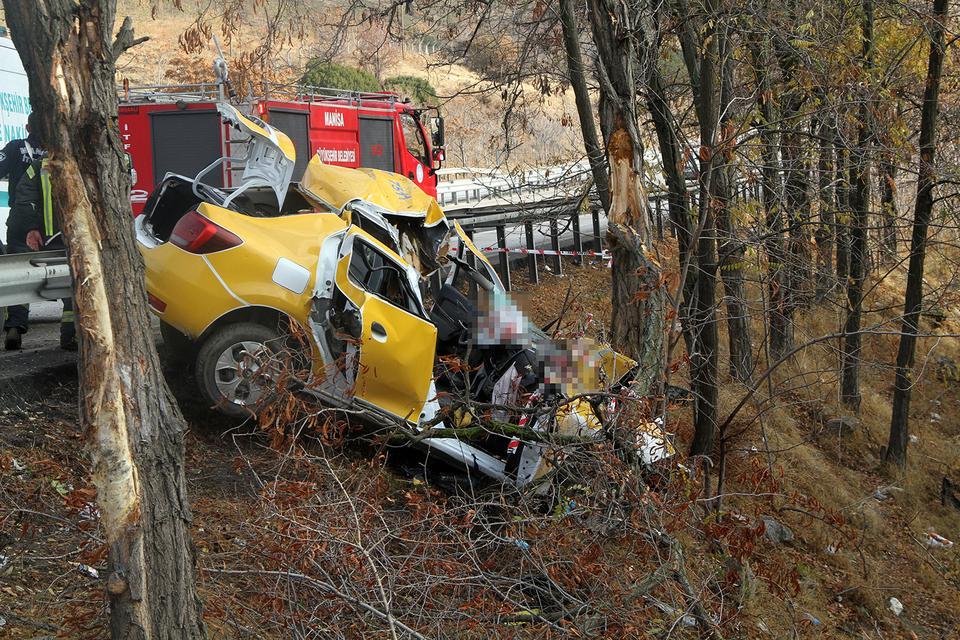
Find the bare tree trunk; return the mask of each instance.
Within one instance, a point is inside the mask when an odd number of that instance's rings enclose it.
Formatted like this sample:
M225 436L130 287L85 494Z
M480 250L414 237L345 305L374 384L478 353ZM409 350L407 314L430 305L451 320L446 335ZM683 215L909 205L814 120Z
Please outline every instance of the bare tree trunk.
M692 307L695 294L698 271L693 266L693 243L694 232L690 208L690 199L687 191L683 168L684 162L677 134L675 121L666 94L662 76L656 64L651 64L647 81L646 101L657 136L668 195L669 216L677 239L680 270L684 273L679 310L679 318L688 355L694 352L689 311Z
M909 408L913 383L912 372L923 294L923 275L928 226L931 218L934 201L933 191L936 181L934 160L936 149L936 132L939 102L939 93L945 49L944 34L949 0L933 0L933 17L929 29L931 46L922 109L919 142L918 190L916 197L903 320L897 358L891 425L885 460L901 467L905 466L908 441Z
M749 382L753 368L752 347L749 330L749 320L745 297L743 271L745 251L744 243L738 238L736 229L731 219L730 210L734 182L732 165L736 142L731 119L733 104L733 67L725 35L720 46L721 72L719 135L719 159L713 178L715 182L714 199L717 208L718 250L718 261L724 292L729 358L729 373L731 377L742 382Z
M759 121L758 126L761 151L761 197L765 213L766 237L764 246L767 257L769 351L772 359L776 360L786 353L792 332L789 317L786 313L787 295L785 243L778 152L778 135L770 128L776 117L772 87L768 70L771 63L767 44L762 42L752 42L751 49L754 69L757 76Z
M840 283L846 283L849 274L850 262L850 237L849 228L851 220L851 185L849 180L851 160L847 136L845 132L843 138L838 135L836 139L838 185L836 194L838 211L835 237L836 251L836 266L837 278Z
M786 128L781 137L781 152L785 172L784 196L788 229L788 239L786 277L786 300L783 308L787 329L784 335L785 341L780 347L780 352L786 352L793 344L794 312L809 300L812 268L811 244L808 231L810 216L809 173L800 113L806 96L795 90L787 99L782 118Z
M643 147L638 128L636 111L635 64L652 64L656 56L647 51L649 39L645 38L645 11L617 0L591 0L588 5L594 43L597 50L597 70L600 81L600 124L607 142L607 162L610 174L610 203L607 234L612 256L612 329L614 346L635 358L641 366L639 393L652 396L660 391L663 372L666 298L660 283L660 267L652 257L652 238L648 200L641 181L643 173Z
M682 26L679 37L697 114L700 137L699 159L700 163L698 222L695 238L695 252L697 275L695 302L691 315L691 328L694 351L691 355L692 385L694 393L694 437L691 444L691 455L710 455L713 451L717 422L716 418L718 395L718 332L716 314L716 283L717 279L715 177L717 162L715 148L717 123L719 39L715 20L702 21L692 15L684 0L675 0L675 6ZM707 10L711 18L717 15L715 3L708 2ZM702 25L703 34L696 32Z
M810 219L810 175L804 132L808 121L801 112L809 97L807 89L788 82L787 89L779 103L783 105L780 120L783 130L779 140L784 173L784 200L788 232L784 281L786 290L780 307L783 323L783 331L776 336L782 341L770 350L777 355L788 352L794 342L794 315L796 310L807 303L811 297L812 267L811 245L808 228ZM783 75L789 77L803 67L797 48L785 46L783 38L773 37L773 46ZM787 3L789 18L794 19L799 9L795 3Z
M603 148L599 141L594 118L594 114L587 85L580 43L580 34L575 13L573 0L560 0L561 21L569 78L574 93L585 150L587 154L593 177L601 203L605 211L609 211L610 199L607 171Z
M861 324L863 288L867 273L868 249L868 217L870 197L869 186L870 165L869 148L872 143L869 97L870 91L868 87L866 95L861 96L858 127L858 140L851 168L851 181L852 185L851 200L852 218L850 228L850 266L847 290L847 314L845 323L841 372L841 398L847 405L858 408L860 401L859 375L861 344L860 328ZM873 0L863 0L862 59L867 70L872 66L873 52Z
M111 46L116 6L114 0L3 0L6 16L30 81L30 97L49 151L55 203L70 257L80 334L80 421L87 439L103 529L110 547L106 589L110 602L111 633L114 638L203 638L200 602L196 594L193 554L189 532L191 517L183 466L183 436L186 426L161 374L147 310L142 263L134 242L128 196L129 180L117 128L117 107L114 78L116 56L134 43L128 20Z
M881 224L881 244L886 259L893 259L897 252L897 222L899 215L897 208L897 187L896 183L897 171L895 153L890 147L891 143L890 137L884 134L883 147L880 153L879 169ZM898 105L895 118L900 119L902 110Z
M835 184L835 172L833 139L835 126L833 114L829 114L821 119L818 129L819 139L818 169L819 221L816 238L817 248L817 296L823 296L832 289L835 283L835 275L833 267L834 229L836 222L835 210L836 202L834 194Z

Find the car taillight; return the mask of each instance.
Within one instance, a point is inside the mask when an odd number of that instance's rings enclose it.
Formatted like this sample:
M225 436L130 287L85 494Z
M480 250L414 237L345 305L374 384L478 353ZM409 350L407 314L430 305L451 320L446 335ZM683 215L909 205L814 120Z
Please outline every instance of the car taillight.
M225 250L239 245L243 242L239 237L216 224L195 211L191 211L182 217L175 226L170 237L170 242L188 252L198 254L205 254Z
M166 303L154 294L148 292L148 302L151 307L160 313L164 312L166 307Z

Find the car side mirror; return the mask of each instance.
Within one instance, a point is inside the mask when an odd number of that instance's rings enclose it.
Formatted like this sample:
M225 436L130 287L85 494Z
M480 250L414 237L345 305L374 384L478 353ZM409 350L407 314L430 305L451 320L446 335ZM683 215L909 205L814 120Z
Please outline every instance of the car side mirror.
M432 144L435 150L440 149L445 146L445 136L444 119L442 116L438 116L432 119Z

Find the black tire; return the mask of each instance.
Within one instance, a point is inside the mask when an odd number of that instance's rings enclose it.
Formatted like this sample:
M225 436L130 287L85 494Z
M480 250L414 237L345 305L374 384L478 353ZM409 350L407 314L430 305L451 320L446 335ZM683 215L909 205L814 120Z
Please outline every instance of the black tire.
M194 361L198 347L191 339L169 324L160 320L160 332L162 339L162 346L161 355L164 363L172 367L187 369Z
M248 418L255 415L258 407L268 400L274 391L270 375L262 375L262 368L267 359L281 349L282 341L276 330L257 323L245 322L225 326L215 331L205 340L196 356L196 376L199 389L204 400L213 408L225 415L237 418ZM258 372L250 369L250 377L244 378L244 362L261 368ZM232 397L223 390L231 387L234 389ZM235 384L237 376L244 379ZM231 368L236 376L231 377ZM259 348L265 348L267 352L263 352Z

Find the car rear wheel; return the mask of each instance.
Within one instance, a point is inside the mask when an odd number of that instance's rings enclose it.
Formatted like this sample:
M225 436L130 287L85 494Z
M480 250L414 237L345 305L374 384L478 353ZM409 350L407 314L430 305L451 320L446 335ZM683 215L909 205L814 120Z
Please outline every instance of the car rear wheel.
M197 381L205 400L213 407L222 413L231 417L246 418L255 415L258 407L271 396L277 383L277 364L275 354L280 348L281 339L276 331L263 325L254 323L239 323L224 327L214 332L204 343L197 354L196 365Z

